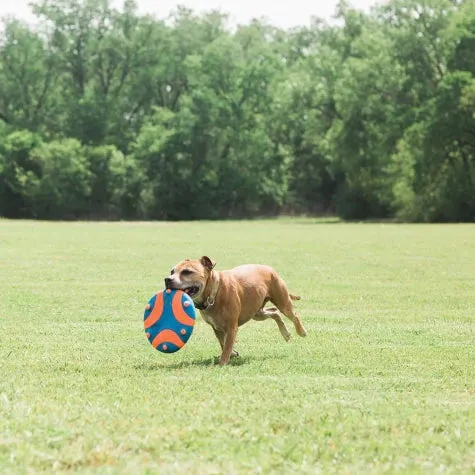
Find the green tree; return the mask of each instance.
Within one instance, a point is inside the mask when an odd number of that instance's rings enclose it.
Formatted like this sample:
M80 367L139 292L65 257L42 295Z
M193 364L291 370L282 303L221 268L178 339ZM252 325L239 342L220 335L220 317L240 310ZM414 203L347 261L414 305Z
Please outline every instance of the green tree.
M474 41L475 35L475 10L473 4L467 3L459 11L452 7L456 13L443 23L445 27L440 34L437 44L438 51L444 51L444 62L440 61L437 70L440 75L429 98L419 107L417 120L406 132L394 157L393 169L396 176L394 191L396 212L404 219L434 221L475 220L475 129L474 104L471 91L475 90L475 59L467 53Z
M34 207L33 216L51 219L75 219L87 217L89 208L88 204L91 192L91 173L81 143L74 139L65 139L41 144L32 152L32 156L41 165L41 179L34 192Z
M31 153L42 143L40 135L24 130L18 130L5 135L0 145L0 215L12 218L25 218L34 216L34 198L42 175L41 162Z
M283 212L335 212L345 218L397 217L414 220L473 220L475 73L475 4L468 0L389 0L366 13L356 10L343 0L337 5L335 25L314 18L309 26L285 31L258 20L231 30L226 15L214 12L199 15L188 9L178 7L165 22L140 13L134 0L125 0L120 10L109 0L39 0L32 7L38 21L34 27L13 19L5 20L0 35L0 214L13 217L195 219L268 215Z
M54 90L57 85L59 75L54 55L45 42L40 34L33 31L26 25L15 19L3 21L3 36L0 48L0 119L14 127L48 134L49 127L53 126L53 118L56 107L56 97Z

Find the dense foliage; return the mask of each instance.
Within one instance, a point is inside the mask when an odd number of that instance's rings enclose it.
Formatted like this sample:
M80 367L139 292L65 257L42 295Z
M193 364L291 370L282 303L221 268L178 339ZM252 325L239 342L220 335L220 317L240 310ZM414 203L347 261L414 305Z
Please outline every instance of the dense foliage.
M259 21L230 29L226 17L213 11L201 16L180 7L167 22L139 13L133 1L126 0L121 10L111 8L107 0L41 0L32 6L38 22L31 26L13 18L5 19L0 35L0 216L54 219L194 219L272 215L279 213L334 213L352 219L396 217L416 221L475 221L475 3L470 0L392 0L364 14L341 2L332 25L314 18L310 26L285 31Z

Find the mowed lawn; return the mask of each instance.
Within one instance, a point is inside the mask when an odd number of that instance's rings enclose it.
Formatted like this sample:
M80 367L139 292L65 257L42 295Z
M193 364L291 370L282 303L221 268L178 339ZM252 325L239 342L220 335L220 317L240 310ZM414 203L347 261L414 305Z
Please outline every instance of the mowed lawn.
M475 469L475 225L411 225L330 223L307 219L283 219L266 221L174 223L57 223L0 221L0 473L185 473L189 474L386 473L473 473ZM206 254L215 259L219 270L247 262L269 263L279 271L292 292L303 296L295 305L309 333L307 338L298 337L289 322L294 337L286 344L273 321L251 322L240 329L237 348L242 357L224 369L215 365L219 347L211 328L198 318L193 336L182 350L172 355L161 354L148 343L143 330L143 308L152 295L163 288L163 279L177 261Z

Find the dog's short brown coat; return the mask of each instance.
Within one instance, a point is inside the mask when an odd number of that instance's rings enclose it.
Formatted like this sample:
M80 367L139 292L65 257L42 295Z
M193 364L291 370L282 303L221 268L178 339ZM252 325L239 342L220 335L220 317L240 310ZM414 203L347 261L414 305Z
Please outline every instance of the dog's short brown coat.
M273 268L265 265L249 264L218 272L214 270L215 264L209 257L205 256L198 260L185 260L178 263L172 270L170 276L165 279L166 288L185 290L192 298L195 304L200 310L204 320L213 327L216 336L221 346L222 352L219 363L223 365L227 364L232 356L238 355L234 348L238 327L252 319L260 321L270 318L275 320L283 337L287 342L290 338L290 334L283 320L281 313L290 319L294 324L297 334L303 337L307 333L293 307L292 300L301 299L289 293L285 283ZM267 302L271 302L276 307L265 307Z

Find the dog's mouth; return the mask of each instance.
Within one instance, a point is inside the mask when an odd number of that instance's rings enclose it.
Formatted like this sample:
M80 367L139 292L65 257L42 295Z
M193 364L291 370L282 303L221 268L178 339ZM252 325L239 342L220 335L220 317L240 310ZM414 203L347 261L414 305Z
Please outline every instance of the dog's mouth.
M201 288L202 287L198 285L179 283L167 278L166 280L165 278L165 285L167 289L174 290L180 290L184 292L188 295L193 298L197 296L200 292Z
M199 289L200 290L198 286L189 286L191 287L184 288L183 291L191 297L195 296L199 293Z

